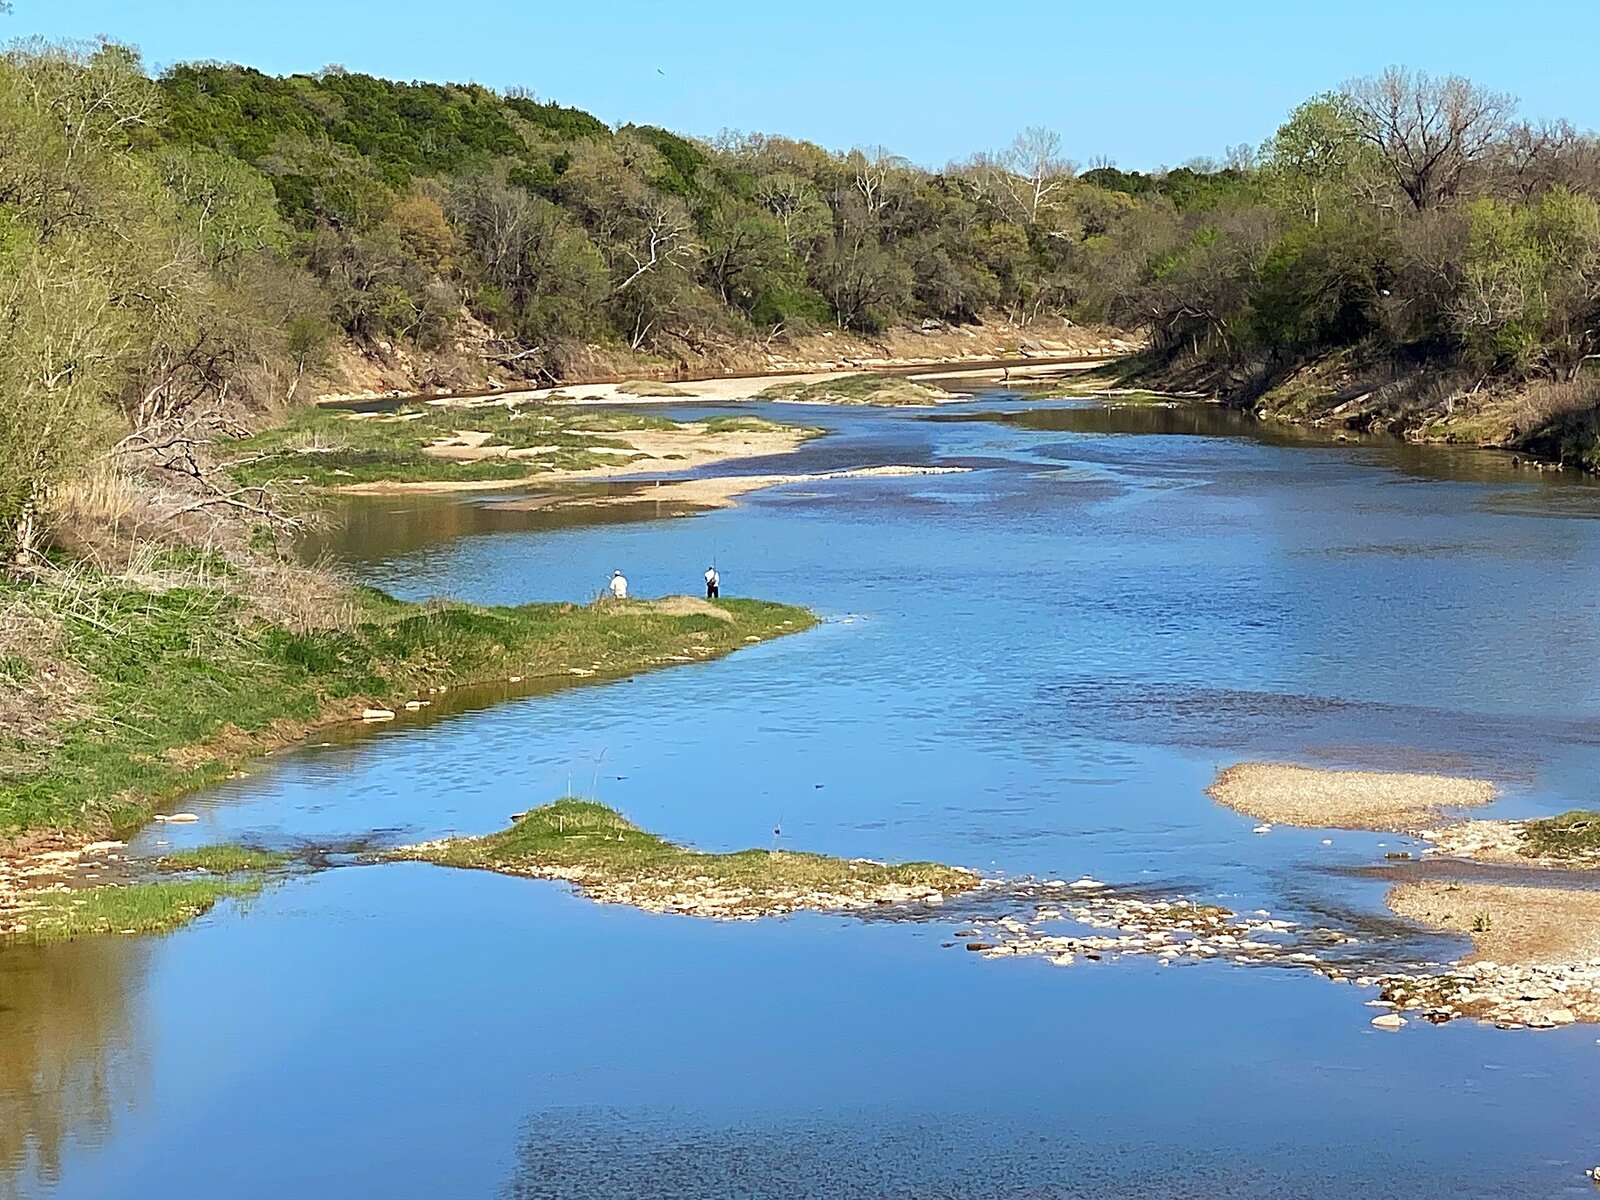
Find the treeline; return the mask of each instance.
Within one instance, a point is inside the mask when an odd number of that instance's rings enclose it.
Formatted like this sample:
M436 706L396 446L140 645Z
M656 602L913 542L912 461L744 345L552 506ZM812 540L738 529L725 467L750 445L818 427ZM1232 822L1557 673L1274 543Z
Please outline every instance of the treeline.
M1147 371L1216 388L1245 401L1273 394L1308 364L1335 359L1344 373L1378 372L1391 392L1414 386L1422 364L1445 390L1495 381L1575 378L1594 351L1600 262L1600 143L1564 125L1515 121L1511 100L1458 79L1435 80L1396 69L1302 104L1264 146L1150 175L1103 164L1078 174L1049 130L1031 129L1007 148L930 173L880 150L833 151L773 135L726 135L707 143L648 126L609 127L585 112L473 85L401 84L335 69L284 79L217 63L178 66L153 81L127 47L24 44L0 57L0 550L31 554L46 490L71 464L137 454L184 487L194 508L268 509L270 497L231 490L208 468L218 439L250 409L294 401L336 341L470 353L502 374L559 379L590 344L682 363L827 326L870 332L907 319L962 323L995 313L1021 326L1047 314L1147 331Z
M1322 399L1361 397L1364 412L1379 418L1411 409L1448 411L1461 389L1504 388L1537 380L1574 382L1600 346L1600 140L1567 124L1518 120L1513 99L1457 77L1440 79L1395 68L1302 103L1258 152L1239 151L1226 188L1216 172L1205 176L1216 202L1175 214L1148 207L1111 239L1105 272L1106 316L1150 331L1152 364L1174 368L1241 400L1315 404L1294 377L1308 366L1329 368L1302 382ZM1140 194L1141 182L1091 170L1082 179ZM1566 393L1591 405L1600 390Z

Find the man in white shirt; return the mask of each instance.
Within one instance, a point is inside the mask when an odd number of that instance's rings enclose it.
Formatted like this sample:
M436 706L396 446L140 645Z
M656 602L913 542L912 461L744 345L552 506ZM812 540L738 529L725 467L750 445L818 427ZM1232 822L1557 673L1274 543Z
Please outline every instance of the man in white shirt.
M615 570L607 586L613 598L618 600L627 599L627 581L620 570Z
M720 579L715 566L707 567L704 577L706 588L706 596L707 600L719 598Z

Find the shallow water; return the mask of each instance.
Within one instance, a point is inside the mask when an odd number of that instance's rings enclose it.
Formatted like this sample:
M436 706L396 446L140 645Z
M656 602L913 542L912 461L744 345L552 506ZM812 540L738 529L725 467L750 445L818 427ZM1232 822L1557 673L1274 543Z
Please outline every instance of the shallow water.
M938 412L760 408L836 431L781 462L738 463L740 474L898 463L971 465L970 474L824 481L751 494L737 509L656 520L652 508L507 514L472 500L374 498L318 545L395 593L493 602L587 598L620 566L640 595L691 590L714 560L727 592L807 602L832 619L820 629L706 664L537 695L482 693L367 734L276 756L262 772L186 802L203 820L142 838L292 844L484 831L567 790L596 794L652 830L711 849L777 844L853 855L936 858L1005 873L1097 878L1286 916L1338 920L1384 948L1436 959L1459 949L1386 918L1380 881L1360 872L1401 838L1279 829L1262 838L1202 794L1217 767L1249 757L1482 772L1504 781L1506 816L1591 805L1600 752L1599 490L1586 481L1532 475L1487 452L1318 442L1205 409L1025 407L999 392ZM949 947L961 910L928 922L816 916L730 925L598 907L549 884L406 864L339 868L292 880L167 938L0 952L0 1157L18 1194L67 1197L272 1196L1504 1197L1590 1194L1580 1171L1599 1158L1595 1029L1516 1034L1460 1023L1376 1032L1362 991L1290 969L991 960Z

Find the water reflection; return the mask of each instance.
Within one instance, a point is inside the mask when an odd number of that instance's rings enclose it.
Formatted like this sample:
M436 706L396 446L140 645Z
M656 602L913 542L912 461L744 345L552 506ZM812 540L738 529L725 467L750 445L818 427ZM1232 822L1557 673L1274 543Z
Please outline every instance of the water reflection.
M153 948L151 943L118 938L93 938L50 947L12 946L0 951L0 1196L21 1196L58 1181L70 1142L91 1144L108 1135L118 1112L136 1101L148 1077L147 1040L136 1005Z

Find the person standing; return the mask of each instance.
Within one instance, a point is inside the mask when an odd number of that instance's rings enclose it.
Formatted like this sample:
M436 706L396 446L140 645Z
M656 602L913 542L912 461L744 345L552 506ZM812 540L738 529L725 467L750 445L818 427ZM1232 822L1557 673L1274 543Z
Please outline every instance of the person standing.
M608 586L611 595L614 599L622 600L627 598L628 583L620 570L615 570L610 580Z
M715 566L709 566L706 571L704 577L706 588L706 596L707 600L720 598L720 578Z

